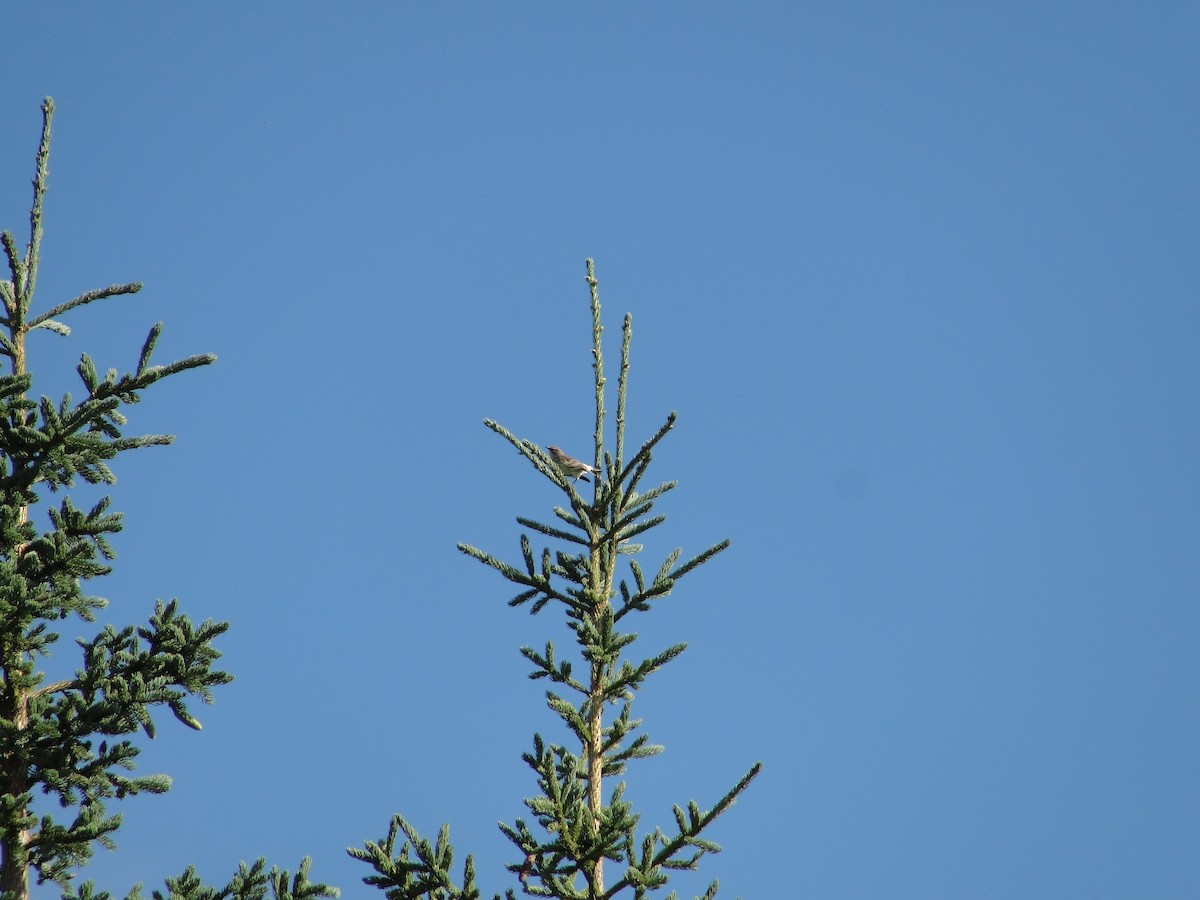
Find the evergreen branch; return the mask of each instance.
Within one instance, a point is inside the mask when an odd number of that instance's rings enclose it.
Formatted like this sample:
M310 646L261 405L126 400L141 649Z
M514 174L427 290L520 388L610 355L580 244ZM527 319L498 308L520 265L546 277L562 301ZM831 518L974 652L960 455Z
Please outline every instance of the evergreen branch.
M669 839L659 831L647 836L639 859L630 853L630 869L604 893L604 898L611 898L629 886L639 887L665 883L665 875L660 869L695 869L700 859L706 854L720 852L719 845L699 837L702 831L731 806L761 770L762 764L757 762L742 779L710 810L702 813L694 802L688 803L687 816L678 805L674 809L678 833ZM678 856L689 847L695 851L683 860ZM715 896L716 882L710 885L708 896ZM653 847L661 843L661 847L656 853Z
M269 877L265 871L266 859L261 857L250 866L243 860L227 886L220 891L203 887L193 867L189 866L181 876L177 884L187 884L190 888L181 892L173 885L171 879L167 880L168 898L163 898L159 891L154 892L155 900L180 900L184 897L200 900L215 900L227 897L233 900L262 900L266 893Z
M148 626L118 630L108 626L90 642L79 641L85 652L85 668L70 682L58 682L34 693L30 701L46 711L42 720L56 723L30 751L31 779L66 802L99 802L100 798L166 790L166 784L153 778L132 780L114 773L113 766L126 767L139 751L128 740L92 749L88 738L95 734L126 734L140 728L153 738L154 727L148 708L165 704L182 723L198 730L201 724L188 713L184 698L191 694L211 703L211 687L231 681L232 677L211 667L219 654L210 642L226 630L229 625L207 621L197 628L177 612L177 604L159 602Z
M90 358L85 353L77 369L89 393L89 398L68 411L69 395L64 398L61 412L55 413L45 397L41 405L42 423L40 427L10 423L8 416L0 416L0 442L14 460L13 472L0 480L0 491L26 488L43 479L52 487L69 485L73 476L79 474L91 483L111 483L114 479L103 460L111 459L124 450L169 444L174 438L164 435L150 435L131 438L122 438L118 426L125 424L117 410L120 404L138 402L138 391L172 374L212 363L217 358L211 354L196 355L164 366L145 366L148 351L156 337L153 329L139 361L139 373L118 380L113 371L101 382ZM8 389L20 389L15 381Z
M607 684L605 694L610 699L624 696L628 691L640 689L646 677L685 651L688 644L680 643L670 647L655 656L642 661L634 666L627 661Z
M151 893L154 900L264 900L269 886L274 900L313 900L317 898L337 898L341 892L335 887L310 881L311 858L304 857L295 876L275 865L266 873L266 859L260 858L251 865L241 862L238 870L224 887L218 888L203 884L193 865L188 867L180 876L165 878L166 891L155 890ZM88 881L79 886L78 894L74 892L69 884L65 884L62 900L112 900L107 892L96 892L94 882ZM136 884L124 900L143 900L140 884Z
M577 635L577 642L582 648L582 655L586 660L607 668L611 667L623 649L637 639L635 634L621 634L614 631L612 625L614 620L608 608L603 608L602 615L586 615L581 622L571 624ZM607 699L611 699L611 695L601 689L601 685L593 684L591 689Z
M513 567L470 545L460 542L455 546L463 553L498 571L508 579L521 584L527 584L534 587L541 587L535 581L527 580L521 572Z
M635 558L630 561L630 568L635 580L635 584L639 591L644 591L645 587L644 575L641 567L639 563ZM627 602L629 598L629 591L624 581L621 581L621 590Z
M624 740L642 725L642 720L631 718L631 702L627 700L623 706L621 714L606 729L604 741L601 748L606 757L606 764L613 769L605 774L619 775L623 770L623 764L631 759L648 757L660 754L665 749L660 745L650 745L645 734L636 737L624 749L618 749Z
M456 546L464 554L473 558L494 569L506 578L516 584L524 585L551 598L559 600L570 605L574 605L571 600L554 589L548 578L530 571L528 575L512 566L497 559L481 550L460 542Z
M678 486L676 481L668 481L641 495L632 491L624 497L620 515L614 514L614 523L608 527L600 539L606 542L615 539L624 540L666 520L664 516L658 516L651 525L644 526L633 532L624 532L626 527L640 516L650 511L653 507L653 501Z
M136 371L136 375L142 375L146 370L155 346L163 328L163 324L160 320L151 329L144 343L140 353Z
M49 694L58 693L73 689L78 689L80 685L78 679L69 679L67 680L62 680L45 685L32 692L30 696L35 697L44 696Z
M32 383L32 377L28 372L19 374L0 374L0 401L4 401L10 415L23 411L32 407L28 400L23 396L29 389Z
M105 388L110 377L115 384L115 373L110 372L104 383L96 383L87 398L76 406L61 413L59 427L49 436L54 444L62 445L68 437L86 429L88 433L97 432L114 439L121 435L116 425L125 422L115 422L121 399ZM88 372L87 367L92 361L84 355L80 365L80 373ZM43 423L41 431L48 432L48 423ZM64 402L69 402L69 396L64 396ZM89 372L94 373L94 367Z
M151 893L154 900L224 900L223 893L203 885L194 867L189 865L179 877L169 877L165 878L166 893L156 890ZM260 860L256 865L255 870L246 870L249 877L245 882L239 879L239 883L255 900L259 900L265 892L260 889L260 885L265 885L265 878L260 871L265 864L265 860Z
M626 762L637 759L648 758L659 755L666 749L663 745L649 743L647 735L639 735L623 749L616 749L619 742L606 744L605 776L614 776L623 774Z
M726 539L704 551L674 571L670 573L669 578L672 582L676 581L694 569L706 562L718 553L728 548L732 542L728 539Z
M96 562L97 556L111 558L113 553L104 535L121 530L120 515L105 513L109 501L105 497L89 512L79 511L67 497L59 509L48 510L53 530L36 536L30 523L24 523L19 532L5 535L4 545L20 551L9 550L8 570L22 578L21 591L6 595L22 602L7 604L0 600L0 630L15 640L12 649L31 654L41 653L58 636L44 634L44 622L27 631L31 621L60 619L75 613L86 621L92 620L94 610L104 606L104 601L84 595L80 587L81 581L108 573L109 567Z
M547 536L560 539L582 545L587 547L588 541L573 533L556 528L525 517L516 517L516 521L524 526Z
M55 824L48 816L43 817L39 828L31 834L27 847L29 855L29 866L38 874L38 884L49 881L66 888L75 870L87 864L91 858L93 841L108 850L115 850L115 844L110 836L119 828L121 817L117 815L105 817L102 805L98 804L84 804L73 823L66 827Z
M705 852L719 852L719 846L710 842L702 842L698 840L699 834L730 807L762 770L762 762L754 764L747 773L712 809L702 814L694 802L688 803L688 819L684 822L683 811L678 807L674 807L679 834L662 848L656 856L655 862L663 865L685 845L700 845Z
M61 900L112 900L111 894L106 891L97 891L94 881L88 880L79 885L77 889L72 885L64 886ZM142 885L138 882L124 900L143 900L140 893Z
M627 504L635 503L640 504L647 503L672 490L678 485L678 482L673 480L662 483L658 486L640 494L634 493L630 494L627 499ZM627 505L625 515L628 515L629 506Z
M665 583L669 583L673 584L673 579L670 574L670 570L675 564L681 554L681 549L677 548L670 553L660 568L653 581L653 585L657 586Z
M583 744L587 744L589 740L587 723L575 706L561 698L551 692L546 692L546 705L561 718L564 723L576 736Z
M0 279L0 297L5 313L0 316L0 325L7 327L8 323L7 311L10 309L15 301L15 287L12 281L5 279Z
M4 292L4 301L9 320L6 325L19 322L22 307L25 296L25 268L16 245L15 239L10 232L4 231L0 236L0 243L2 243L12 276L11 289L6 285Z
M648 589L639 592L626 600L614 615L614 620L618 621L631 612L646 612L650 610L649 601L669 594L673 587L672 583L657 583Z
M119 384L117 392L119 396L131 391L141 390L162 379L177 373L215 363L217 359L216 354L206 353L191 356L167 365L146 367L141 369L137 375L129 376Z
M486 426L509 441L520 453L534 465L536 469L569 494L572 506L582 517L590 507L578 492L573 481L566 478L545 452L533 442L518 438L493 420L486 418L483 421ZM603 495L608 489L606 480L603 487L598 480L597 489ZM590 534L590 530L581 521L579 527Z
M665 515L658 515L639 523L637 523L625 530L618 532L617 539L621 541L626 541L653 528L667 520Z
M549 458L532 442L518 438L498 423L486 417L483 421L484 425L504 438L517 449L519 453L534 464L537 469L558 482L562 482L562 475Z
M98 300L116 296L129 295L140 292L143 287L142 283L136 282L121 284L114 284L107 287L88 291L45 312L29 320L24 326L28 330L38 327L70 310L93 302Z
M645 612L649 610L649 601L669 595L673 589L675 580L670 574L670 570L677 560L681 551L677 548L666 559L649 587L646 587L642 571L635 561L631 561L631 566L638 589L637 593L630 596L627 587L622 583L623 604L614 616L614 621L618 621L630 612L637 611Z
M619 803L619 791L614 793L614 801L601 820L594 817L586 801L583 760L556 744L546 749L539 736L535 736L534 753L522 755L537 775L543 796L527 798L525 802L551 840L538 843L519 819L517 830L500 825L525 855L525 861L519 869L541 881L542 888L525 886L525 893L548 897L585 899L595 895L590 891L580 891L573 882L580 875L587 879L595 862L613 854L621 829L628 827L630 819L628 805Z
M557 516L568 524L587 532L587 526L581 517L568 512L560 507L554 507L552 511ZM575 542L588 546L590 541L576 540ZM574 491L573 486L570 490Z
M538 589L532 589L522 592L507 601L507 605L514 608L528 602L538 596L542 592ZM549 602L549 598L544 597L536 603L530 613L536 613L547 602Z
M25 282L17 296L25 301L22 305L26 309L34 294L40 259L40 248L43 232L42 220L43 216L43 201L47 186L51 131L54 108L53 100L48 97L43 100L43 128L36 159L36 166L34 184L34 196L30 214L30 239L27 246L25 264ZM25 309L19 309L17 315L23 316Z
M115 439L108 442L106 446L114 451L113 455L126 450L137 449L154 446L168 446L174 443L174 436L165 434L150 434L133 437Z
M371 865L377 874L364 877L363 882L386 891L389 900L414 900L424 897L434 900L478 900L480 893L474 883L474 865L472 857L468 855L464 870L464 885L460 888L455 885L449 872L454 854L449 843L449 827L445 825L440 829L436 845L432 845L399 815L395 815L392 820L387 836L378 842L366 841L363 848L347 848L348 855ZM399 852L395 853L395 844L401 830L407 839Z
M603 536L603 540L610 540L614 535L619 536L622 529L653 508L653 500L641 497L637 497L631 501L627 498L627 505L621 515L616 518L612 526Z
M484 425L509 441L523 455L527 455L527 442L519 439L500 424L489 418L484 418L483 423Z
M69 336L72 330L66 325L56 320L46 320L33 327L39 327L50 331L61 336Z
M629 479L627 489L629 497L637 494L636 489L647 469L651 461L651 456L648 454L640 459L636 466L630 466L633 470L632 474Z
M630 361L630 354L632 331L632 318L630 313L626 313L623 324L623 333L620 368L618 382L616 424L616 463L619 467L624 453L625 407Z
M595 391L595 428L594 432L595 464L598 468L601 463L601 449L603 445L603 424L606 413L604 399L605 380L602 347L602 337L601 310L598 287L599 283L595 275L594 259L588 258L585 262L586 274L585 279L589 287L590 303L592 315L592 347Z
M677 416L676 412L671 412L668 416L666 421L652 437L645 442L627 466L618 476L618 480L622 480L640 466L642 472L649 461L652 449L674 427ZM635 478L630 484L630 491L636 482ZM640 477L640 472L636 474Z
M538 668L528 676L532 680L547 677L553 682L563 684L581 694L586 695L588 691L587 686L572 677L572 665L570 661L563 661L560 666L555 664L553 643L547 640L544 655L540 655L530 647L521 647L519 652Z
M312 859L304 856L294 877L290 877L287 871L273 867L269 879L275 900L315 900L315 898L336 898L341 895L339 889L322 883L316 883L309 880ZM237 900L237 891L231 891L235 899Z

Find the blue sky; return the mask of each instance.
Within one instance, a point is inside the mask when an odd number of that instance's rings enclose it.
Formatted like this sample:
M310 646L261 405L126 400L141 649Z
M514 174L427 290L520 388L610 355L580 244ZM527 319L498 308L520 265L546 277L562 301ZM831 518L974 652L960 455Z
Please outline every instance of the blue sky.
M672 409L680 421L655 458L658 477L681 485L659 505L670 519L647 543L648 570L676 545L690 554L728 536L732 549L687 579L639 629L643 651L689 642L634 706L666 754L630 772L628 793L648 826L669 823L671 803L712 803L757 759L765 773L711 834L726 850L679 888L687 897L718 876L724 896L853 898L1190 897L1200 888L1200 473L1199 196L1200 11L1188 3L328 4L12 4L6 9L0 223L23 239L42 96L57 100L40 299L44 308L94 286L141 279L142 295L78 314L71 338L42 337L31 357L39 391L61 392L81 351L126 370L154 320L165 320L162 358L214 351L219 364L159 386L132 415L135 429L175 433L178 444L120 460L114 505L128 515L115 574L99 586L117 623L143 621L157 598L179 597L192 617L231 620L224 663L238 677L201 716L202 734L164 723L139 768L175 776L170 795L127 802L117 853L102 852L86 875L116 893L196 865L214 883L259 854L288 867L311 854L314 874L354 897L375 895L343 848L381 837L395 811L431 835L447 821L460 853L475 852L485 891L514 886L497 820L512 821L535 786L520 759L535 730L561 739L516 648L567 639L560 620L507 609L508 584L454 550L460 540L517 560L518 516L546 517L562 497L480 422L490 416L529 440L589 457L592 409L585 257L595 257L614 363L622 314L633 312L630 440L649 436ZM73 669L72 638L88 627L68 622L54 665Z

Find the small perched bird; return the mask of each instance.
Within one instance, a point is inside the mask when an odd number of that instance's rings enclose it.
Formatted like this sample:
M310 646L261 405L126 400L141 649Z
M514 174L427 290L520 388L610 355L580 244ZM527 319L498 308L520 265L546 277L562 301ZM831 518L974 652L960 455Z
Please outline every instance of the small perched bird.
M548 446L547 450L558 468L565 476L572 477L576 480L581 479L588 483L587 473L595 473L599 471L594 467L568 455L556 446Z
M533 853L528 853L518 873L520 882L524 885L532 872L536 858Z

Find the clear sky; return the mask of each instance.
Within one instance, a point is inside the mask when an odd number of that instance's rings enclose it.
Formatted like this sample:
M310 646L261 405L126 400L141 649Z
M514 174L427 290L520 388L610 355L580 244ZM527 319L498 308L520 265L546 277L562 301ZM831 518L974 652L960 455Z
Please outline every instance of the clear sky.
M42 308L112 281L144 280L143 294L76 315L72 337L43 336L32 350L38 389L61 392L80 352L127 370L152 322L164 319L163 358L214 351L219 364L158 386L132 414L134 430L174 432L178 444L120 460L114 506L128 515L115 574L99 586L115 623L144 621L156 598L179 597L191 616L232 620L224 662L235 675L193 733L164 719L138 770L173 774L171 794L127 802L117 853L102 852L87 874L118 895L195 864L214 883L259 854L292 869L303 855L348 897L378 897L343 848L381 837L397 810L431 836L447 820L460 853L475 852L487 894L517 884L501 868L513 855L494 824L520 816L535 784L520 759L535 730L563 741L517 648L567 638L560 619L508 610L508 583L456 552L457 540L518 560L518 516L546 517L562 496L480 422L490 416L527 439L591 458L592 399L585 257L595 257L614 363L622 314L634 314L630 440L647 438L673 409L680 417L651 470L681 486L658 507L670 517L646 548L650 571L673 546L692 554L727 536L734 543L638 624L645 653L685 640L690 650L650 683L635 708L666 754L631 771L628 792L649 826L670 824L671 803L712 803L757 759L765 773L711 834L726 850L703 868L729 898L1195 897L1200 894L1200 168L1200 9L1193 3L350 3L36 4L4 4L0 151L0 224L24 239L42 96L57 102L40 295ZM72 621L53 664L75 667Z

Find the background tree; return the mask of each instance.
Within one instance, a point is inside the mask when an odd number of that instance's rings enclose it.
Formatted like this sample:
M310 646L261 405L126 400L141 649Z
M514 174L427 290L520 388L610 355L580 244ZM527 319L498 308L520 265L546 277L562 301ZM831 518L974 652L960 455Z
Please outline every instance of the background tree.
M28 898L31 874L64 888L64 896L101 900L109 896L85 882L75 894L69 880L91 858L94 843L111 849L121 815L107 813L106 802L140 793L165 793L171 782L165 775L130 776L139 750L128 736L140 731L154 738L153 708L164 706L186 727L201 728L186 702L194 696L211 703L211 689L233 679L213 666L220 655L212 643L229 625L208 620L197 626L180 611L176 601L158 602L146 625L104 628L89 639L78 639L83 661L73 678L48 683L38 665L61 635L51 627L73 616L90 623L107 601L84 593L81 583L108 573L114 554L108 537L121 529L121 515L111 511L108 496L87 510L75 507L68 492L79 479L92 485L114 482L108 462L124 451L171 443L170 435L125 436L123 408L138 402L142 391L168 376L215 362L212 354L195 355L163 366L150 364L162 323L152 326L131 373L100 372L86 353L77 366L84 398L32 399L26 341L39 328L64 336L71 332L58 317L99 300L138 292L142 285L132 282L89 291L39 314L33 308L42 236L43 201L46 194L53 102L47 97L36 163L29 240L22 255L9 231L1 235L11 279L0 281L0 352L10 370L0 375L0 895L11 900ZM281 900L337 895L335 890L308 880L309 860L303 860L295 876L274 867L269 873L261 859L252 866L244 864L222 889L204 887L191 867L154 897L259 899L270 889ZM71 818L33 812L35 790L53 797ZM60 494L61 502L47 510L48 526L39 530L28 513L49 494Z
M561 543L558 549L545 548L536 556L528 534L520 535L522 563L513 566L465 543L458 549L494 569L520 589L508 605L528 605L532 615L551 607L562 612L575 644L575 659L561 659L550 640L542 650L522 646L521 653L534 666L530 677L551 682L545 702L569 733L573 746L547 742L537 733L524 759L534 773L539 793L524 800L537 829L522 819L499 827L516 848L517 860L508 866L526 895L576 900L597 900L628 892L638 899L668 884L670 870L695 869L703 856L721 849L701 833L734 802L762 767L758 763L708 811L691 802L674 808L675 824L639 834L639 816L624 798L625 782L617 782L605 798L605 779L620 776L631 762L661 753L632 716L632 700L647 678L686 649L680 643L633 662L625 656L638 635L617 628L627 616L648 612L687 574L729 546L725 539L680 565L681 550L673 551L650 579L634 557L643 548L632 540L662 523L666 516L650 514L656 500L676 486L671 480L639 493L655 447L674 426L675 414L626 461L625 456L625 411L632 317L625 316L617 394L614 453L604 450L605 378L599 296L593 261L588 259L587 276L591 296L595 409L593 499L589 503L579 494L573 474L566 474L544 450L488 419L484 424L510 442L532 466L566 493L570 509L554 508L555 524L517 517L519 525ZM472 856L466 856L459 885L452 870L455 859L445 824L432 844L397 814L385 838L347 851L375 869L364 881L385 890L390 900L468 900L479 897ZM617 580L619 558L629 557L629 579ZM606 885L606 860L620 867ZM719 884L713 880L704 896L714 898Z

